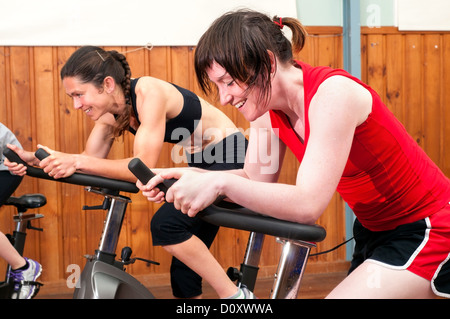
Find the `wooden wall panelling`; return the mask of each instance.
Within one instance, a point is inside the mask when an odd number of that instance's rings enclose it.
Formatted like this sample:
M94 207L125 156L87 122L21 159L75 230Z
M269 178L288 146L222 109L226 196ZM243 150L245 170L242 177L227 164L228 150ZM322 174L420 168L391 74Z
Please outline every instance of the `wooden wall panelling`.
M82 255L86 254L86 248L87 244L90 240L91 232L87 231L85 214L81 212L82 205L86 204L86 194L81 186L61 183L59 186L61 190L59 210L62 225L63 267L65 268L70 265L75 264L81 267L86 262ZM56 142L55 149L67 153L76 154L82 151L84 142L84 130L83 125L82 112L74 109L72 100L67 96L65 91L60 83L59 74L61 68L75 49L74 47L59 47L57 59L58 61L58 82L59 86L58 95L58 106L55 111L57 120L59 124L56 134ZM39 125L46 125L44 122Z
M424 71L424 77L423 82L425 95L423 103L424 125L424 130L425 140L424 149L426 152L435 163L440 164L443 138L442 132L443 122L442 111L443 105L441 100L442 80L441 50L442 50L441 36L437 34L424 35L424 54L423 52L424 61L423 65Z
M34 85L32 78L33 74L31 57L32 49L27 47L11 47L9 59L10 61L10 89L10 108L9 110L12 122L10 128L18 138L24 148L31 148L33 141L33 127L36 123L33 123L34 105L32 105L31 86ZM29 255L32 258L38 258L37 244L39 246L39 236L34 232L30 233L29 237L30 243L25 248L24 253ZM22 182L17 191L18 194L31 193L36 192L36 180L31 183L26 183Z
M385 97L386 93L386 89L385 85L386 81L386 75L385 52L385 37L381 35L367 35L367 83L370 83L370 85L380 96Z
M422 36L415 34L413 35L405 35L405 67L408 67L404 74L404 95L405 111L404 124L407 130L422 148L424 145L423 114L422 104L423 94L424 96L422 78L423 71L422 64Z
M441 81L443 87L442 90L442 100L443 110L442 108L443 115L442 117L444 122L443 127L443 133L444 139L442 157L442 162L441 164L448 176L450 176L450 142L447 140L450 136L450 125L447 124L450 123L450 90L448 89L450 81L450 34L443 34L442 57L442 77Z
M58 135L59 126L56 120L58 114L57 109L59 106L57 102L59 86L59 79L57 76L57 64L55 60L56 49L51 47L33 47L34 67L34 92L36 123L36 139L33 144L33 149L37 143L50 147L54 149L56 145L56 139ZM49 281L57 281L64 273L62 256L63 250L61 239L62 227L59 211L58 198L60 194L60 188L58 184L50 181L40 180L36 180L38 187L38 191L44 193L47 199L47 204L40 211L45 217L39 221L40 225L44 230L40 235L41 248L38 260L47 267L42 276L42 280ZM27 244L32 242L30 239ZM37 123L46 123L44 125Z
M386 68L386 73L385 77L386 85L385 93L388 106L401 122L404 123L405 113L403 100L404 96L403 86L404 80L404 72L405 66L404 59L405 51L404 38L398 35L387 35L385 40L386 48L385 60ZM394 50L397 54L389 54Z
M9 61L10 51L9 47L0 47L0 122L11 129L11 122L9 114L9 109L6 107L9 100L10 94L9 66ZM0 210L0 230L5 234L9 233L12 229L12 221L13 211L12 207L2 207ZM6 268L6 263L2 260L0 260L0 273L4 275Z
M449 144L448 129L446 124L450 118L447 110L448 96L446 86L448 75L448 60L447 56L449 44L449 37L448 32L399 32L391 28L370 29L362 28L362 66L363 80L377 90L383 100L401 122L416 141L437 165L443 169L445 174L450 175L447 150ZM377 66L383 69L384 81L379 81L380 77L370 75ZM376 48L375 43L380 43L382 47Z
M14 132L22 144L29 147L32 143L33 129L33 97L31 96L32 78L32 67L33 63L30 57L31 48L23 47L12 47L8 50L4 50L5 79L7 79L4 89L6 98L3 102L10 107L2 107L6 112L6 118L1 121ZM39 237L37 233L28 235L31 243L25 247L25 253L31 257L38 258ZM35 184L27 183L22 182L16 193L18 194L27 193L35 192ZM12 221L12 214L16 213L12 207L4 224L10 226L3 228L3 223L1 226L4 233L14 230L14 225Z
M0 108L0 122L8 126L10 120L7 115L7 107L6 107L9 94L9 78L7 78L8 74L7 69L8 65L7 60L9 60L9 47L0 47L0 88L2 88L0 91L0 104L5 107Z

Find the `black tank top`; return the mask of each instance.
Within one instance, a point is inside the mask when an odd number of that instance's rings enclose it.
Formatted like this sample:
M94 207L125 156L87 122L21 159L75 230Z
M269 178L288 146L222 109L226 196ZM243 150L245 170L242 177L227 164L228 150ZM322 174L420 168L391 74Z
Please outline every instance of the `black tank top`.
M198 124L202 114L200 101L196 94L188 90L171 83L183 96L184 102L181 112L175 117L166 121L166 127L164 141L171 143L177 143L191 136ZM135 87L139 78L131 80L131 98L132 106L138 122L140 124L139 116L137 111ZM129 131L135 135L136 131L130 127Z

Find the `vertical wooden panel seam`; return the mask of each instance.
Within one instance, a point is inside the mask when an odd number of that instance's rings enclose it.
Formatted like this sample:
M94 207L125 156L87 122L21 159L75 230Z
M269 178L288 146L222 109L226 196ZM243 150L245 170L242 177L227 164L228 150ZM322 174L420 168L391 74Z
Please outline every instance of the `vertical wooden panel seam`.
M7 84L6 85L6 96L5 100L7 109L7 116L8 126L11 130L13 129L12 124L12 112L11 108L12 100L11 102L12 96L11 87L12 83L11 78L11 61L10 57L11 53L11 48L7 46L7 50L5 50L5 80Z
M36 119L36 87L34 79L35 79L35 74L34 51L34 47L29 47L29 51L28 55L29 61L29 80L30 110L31 114L30 119L31 131L30 129L32 142L31 144L34 150L36 146L36 142L35 138L37 133L36 124L37 120ZM41 252L40 237L38 232L33 235L35 240L33 242L34 250L36 250L36 256L40 259ZM37 192L38 186L38 180L33 178L33 193ZM40 228L41 225L41 220L36 220L35 224L37 223Z
M425 58L424 39L424 35L420 33L419 37L420 41L421 59L421 68L420 66L421 72L421 89L422 93L420 97L420 101L421 121L421 130L420 128L422 144L423 149L426 149L426 145L427 141L425 137L425 132L424 128L425 122L424 123L425 111L424 105L425 101L425 97L426 93L424 90L425 84L425 73L423 69L425 65Z
M52 59L53 79L54 83L53 90L53 109L55 113L54 120L54 132L60 132L59 112L61 83L59 73L59 51L58 47L52 47ZM64 256L64 245L62 237L63 235L63 224L62 207L62 203L58 199L56 207L57 208L56 217L58 220L58 230L59 236L57 236L58 240L57 247L59 254L59 256ZM61 275L65 274L65 270L64 257L59 258L59 272ZM59 199L62 195L61 185L58 183L56 186L56 193ZM55 135L54 140L54 145L56 149L60 149L59 139Z
M440 60L440 69L439 67L440 72L439 77L439 92L440 90L439 103L440 107L439 110L439 114L441 114L440 119L440 145L439 166L444 168L444 162L445 140L445 127L446 123L443 115L445 114L444 105L444 68L444 35L440 34L439 40Z

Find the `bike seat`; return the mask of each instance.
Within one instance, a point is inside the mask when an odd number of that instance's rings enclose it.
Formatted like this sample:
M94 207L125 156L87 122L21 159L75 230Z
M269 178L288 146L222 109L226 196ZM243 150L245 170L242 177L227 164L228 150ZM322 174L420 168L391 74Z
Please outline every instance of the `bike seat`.
M197 215L202 219L214 225L243 230L270 235L286 239L313 242L319 242L326 238L326 230L322 227L318 225L308 225L277 219L272 217L259 214L241 206L232 203L220 202L221 203L211 205Z
M26 194L19 197L14 197L12 196L8 198L4 205L9 205L14 206L20 211L24 211L31 208L38 208L44 206L46 203L46 198L44 195L40 194Z

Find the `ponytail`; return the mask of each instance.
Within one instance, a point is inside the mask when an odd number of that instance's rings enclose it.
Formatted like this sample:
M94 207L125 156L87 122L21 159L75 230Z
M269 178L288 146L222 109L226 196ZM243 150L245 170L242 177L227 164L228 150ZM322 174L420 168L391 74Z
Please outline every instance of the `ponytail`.
M285 64L293 63L293 52L298 53L303 48L307 34L300 21L294 18L280 18L276 16L273 19L266 15L252 10L245 9L226 13L217 19L201 37L197 46L195 54L195 68L198 81L202 90L209 94L212 90L207 71L215 61L222 66L233 79L245 84L248 91L257 86L260 90L259 103L265 103L270 99L272 65L269 50L277 57L279 62ZM281 30L286 25L291 29L293 34L292 44L285 36Z
M119 62L121 63L123 68L125 71L125 75L122 82L120 83L125 97L125 111L116 118L116 124L113 130L113 136L116 138L123 135L124 131L128 130L130 124L131 110L131 70L125 56L117 51L109 51L112 56Z
M300 52L303 48L306 40L307 35L307 31L298 19L287 17L283 18L277 17L279 16L274 16L272 20L281 30L285 26L289 27L292 32L292 52L296 54Z

